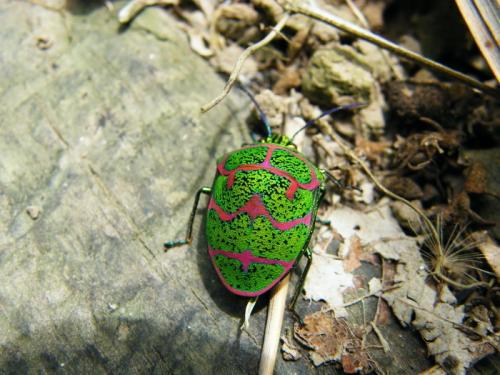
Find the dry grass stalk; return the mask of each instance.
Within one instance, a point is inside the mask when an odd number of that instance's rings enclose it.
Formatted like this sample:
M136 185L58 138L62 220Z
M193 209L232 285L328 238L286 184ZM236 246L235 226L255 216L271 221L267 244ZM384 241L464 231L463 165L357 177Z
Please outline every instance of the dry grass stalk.
M290 272L271 292L271 297L268 309L268 314L264 339L261 355L259 370L259 375L272 375L277 355L280 336L285 307L288 288L290 277Z

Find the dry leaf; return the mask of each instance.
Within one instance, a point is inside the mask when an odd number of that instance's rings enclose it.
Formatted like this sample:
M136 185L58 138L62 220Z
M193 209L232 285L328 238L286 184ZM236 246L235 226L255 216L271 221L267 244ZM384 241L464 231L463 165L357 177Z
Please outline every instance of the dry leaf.
M370 368L368 355L362 348L362 340L353 333L353 329L348 326L347 322L342 319L337 319L332 312L317 312L305 317L303 327L295 323L295 338L301 343L310 349L310 358L315 366L319 366L332 361L341 361L345 373L355 373Z
M281 339L283 344L281 349L282 353L283 359L287 361L295 361L301 358L302 358L302 354L301 354L299 349L293 342L293 341L286 336L282 336Z
M305 299L311 299L315 301L325 301L335 312L337 317L343 317L347 316L347 311L342 306L344 303L342 294L346 289L354 287L353 278L352 274L344 272L343 261L326 254L314 251L312 264L304 285Z
M337 209L331 212L327 219L331 221L333 228L346 240L341 247L340 254L345 257L348 256L348 252L351 247L351 242L356 235L361 242L363 249L366 249L368 245L382 255L387 259L399 259L398 253L405 250L404 245L400 241L406 242L408 238L401 229L398 223L392 214L386 200L382 200L378 207L368 212L363 212L348 208Z

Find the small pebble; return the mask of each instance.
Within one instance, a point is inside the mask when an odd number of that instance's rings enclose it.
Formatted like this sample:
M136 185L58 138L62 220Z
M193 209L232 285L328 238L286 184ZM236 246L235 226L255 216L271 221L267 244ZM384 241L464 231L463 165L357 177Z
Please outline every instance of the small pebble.
M33 220L37 220L40 215L42 211L42 209L38 206L32 205L34 206L29 206L26 208L26 212L30 217Z

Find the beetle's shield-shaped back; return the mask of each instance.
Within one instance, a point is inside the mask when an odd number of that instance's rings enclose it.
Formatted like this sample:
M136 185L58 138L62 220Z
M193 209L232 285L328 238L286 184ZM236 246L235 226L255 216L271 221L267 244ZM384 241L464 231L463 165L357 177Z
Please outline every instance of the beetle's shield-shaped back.
M286 275L309 242L324 181L323 174L301 154L289 148L275 144L258 144L244 147L226 155L218 161L217 170L207 214L206 228L209 254L222 283L233 293L244 296L258 296L271 288Z

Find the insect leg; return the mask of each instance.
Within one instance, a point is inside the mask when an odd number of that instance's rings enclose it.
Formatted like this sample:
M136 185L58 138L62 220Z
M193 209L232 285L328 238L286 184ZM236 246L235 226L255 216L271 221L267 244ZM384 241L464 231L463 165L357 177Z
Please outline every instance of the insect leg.
M196 194L194 204L190 216L186 235L185 239L181 240L169 241L164 243L164 248L166 252L169 249L174 247L179 246L186 244L190 244L192 239L192 230L193 224L197 209L201 193L202 194L211 194L211 187L203 187L198 190Z
M362 192L358 187L349 185L350 184L345 184L340 180L334 177L331 173L326 170L322 169L321 172L332 182L340 189L342 190L345 189L355 190L359 192Z
M312 252L310 248L306 248L304 252L304 256L305 255L307 259L307 263L305 268L301 275L300 279L297 286L293 297L291 302L289 306L289 309L293 311L297 317L299 315L295 313L295 305L301 292L302 292L303 286L311 265L312 263Z
M323 225L329 226L331 224L331 220L326 219L322 219L317 217L315 221L317 223Z

